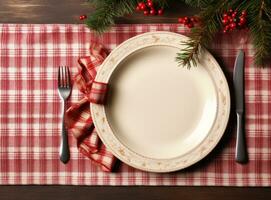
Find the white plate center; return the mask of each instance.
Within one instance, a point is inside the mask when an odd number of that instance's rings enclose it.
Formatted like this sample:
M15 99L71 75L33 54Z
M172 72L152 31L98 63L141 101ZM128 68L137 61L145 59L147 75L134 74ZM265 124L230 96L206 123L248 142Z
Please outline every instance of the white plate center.
M152 158L161 159L166 159L176 157L187 153L197 146L209 132L216 116L217 104L216 90L211 77L207 71L203 66L194 67L189 70L179 66L175 60L176 54L180 49L168 46L151 46L137 51L129 56L123 61L119 65L113 73L109 81L110 86L107 103L105 107L108 121L116 137L126 146L133 151L141 155Z

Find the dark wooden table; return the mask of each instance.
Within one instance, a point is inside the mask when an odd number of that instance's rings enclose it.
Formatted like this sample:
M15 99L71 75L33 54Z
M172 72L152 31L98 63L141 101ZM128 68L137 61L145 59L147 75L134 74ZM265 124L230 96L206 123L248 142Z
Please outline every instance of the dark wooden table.
M38 199L60 199L75 200L88 199L92 200L97 199L106 199L115 200L127 199L131 200L136 199L145 199L150 200L154 199L181 200L194 199L199 200L203 199L210 200L244 199L249 200L255 199L259 200L266 199L271 199L271 188L249 188L227 187L146 187L140 186L135 187L83 186L0 186L0 199L3 200L17 199L21 200ZM81 23L78 18L82 14L90 13L93 9L87 4L85 0L0 0L0 23ZM197 11L180 3L175 3L163 16L147 17L137 13L128 17L118 19L116 23L176 23L178 16L191 15Z

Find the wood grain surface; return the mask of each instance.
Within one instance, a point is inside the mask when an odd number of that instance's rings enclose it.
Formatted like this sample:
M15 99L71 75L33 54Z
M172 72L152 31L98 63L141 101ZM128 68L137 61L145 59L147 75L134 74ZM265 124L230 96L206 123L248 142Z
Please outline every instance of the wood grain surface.
M83 23L79 20L79 16L83 14L87 14L91 13L94 9L86 0L0 0L0 23L34 23L38 24L51 23L72 23L70 24ZM162 16L144 16L143 13L139 13L135 12L133 15L124 17L124 18L117 19L117 23L176 23L178 16L191 15L197 11L181 3L176 2L171 5L170 10L166 10L165 14Z
M160 199L171 200L219 200L224 200L228 199L235 200L250 200L254 199L261 200L266 200L271 199L271 188L266 188L214 187L155 187L137 186L133 187L85 186L0 186L0 200L10 200L14 199L23 200L41 199L42 200L55 199L62 200L75 200L88 199L92 200L99 199L118 200L127 199L132 200L137 199L156 200ZM0 23L44 23L67 23L76 24L82 22L78 19L81 14L87 14L92 12L94 8L90 7L85 0L0 0ZM136 13L132 15L117 19L117 23L176 23L179 16L192 15L198 11L178 2L171 5L170 10L168 9L163 16L146 17L140 13Z
M92 200L96 200L100 199L105 200L253 200L269 200L271 196L270 193L271 192L270 188L247 188L225 187L161 187L163 186L155 187L138 187L127 187L91 186L20 186L0 186L0 199L3 200L51 200L57 199L58 200L81 200L85 199Z

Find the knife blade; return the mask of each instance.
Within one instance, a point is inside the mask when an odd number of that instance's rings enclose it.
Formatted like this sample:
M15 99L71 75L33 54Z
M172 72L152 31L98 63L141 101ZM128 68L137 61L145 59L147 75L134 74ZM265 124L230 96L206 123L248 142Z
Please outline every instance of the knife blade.
M245 105L244 98L244 51L240 50L237 57L235 61L233 76L234 89L235 95L235 103L236 107L235 107L237 118L237 136L236 147L235 158L236 162L241 163L245 163L249 160L248 159L245 136L244 122L244 116L245 108L244 103Z

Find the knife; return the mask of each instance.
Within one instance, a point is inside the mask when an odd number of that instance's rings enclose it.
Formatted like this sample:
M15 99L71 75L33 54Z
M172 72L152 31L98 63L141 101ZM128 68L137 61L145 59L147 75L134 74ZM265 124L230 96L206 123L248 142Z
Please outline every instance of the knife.
M245 136L244 121L244 103L245 105L244 98L244 51L240 50L236 59L234 68L233 77L235 96L236 111L237 117L237 136L236 147L235 158L236 162L241 163L245 163L248 161L248 157L247 153Z

